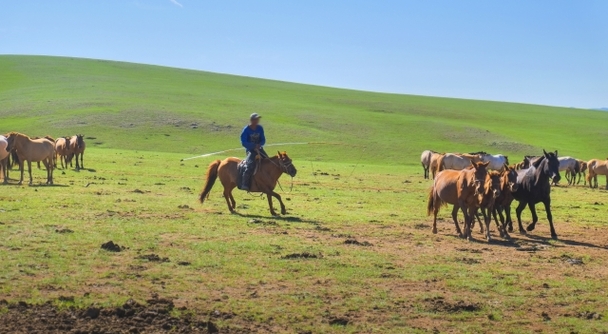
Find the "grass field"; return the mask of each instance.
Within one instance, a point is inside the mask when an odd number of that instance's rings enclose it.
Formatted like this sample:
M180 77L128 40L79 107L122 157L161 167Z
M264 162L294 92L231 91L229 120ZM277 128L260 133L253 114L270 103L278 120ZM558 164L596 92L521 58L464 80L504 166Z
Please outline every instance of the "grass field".
M494 243L488 244L475 232L479 241L467 242L456 237L446 209L442 211L438 234L434 236L424 208L430 181L422 179L418 153L428 148L444 151L488 151L509 154L513 163L524 154L536 154L543 148L585 159L605 157L606 112L504 103L368 93L149 66L92 60L45 57L0 56L0 132L18 131L33 135L86 134L85 170L56 171L56 187L42 186L44 171L34 170L36 186L17 186L14 180L0 191L0 301L56 304L59 308L120 305L130 298L143 301L155 294L169 298L189 312L213 319L221 329L254 332L317 333L329 332L358 333L462 332L519 333L608 333L607 283L608 243L606 220L608 192L581 187L554 187L553 208L559 241L551 241L543 210L538 228L526 237L513 232L511 242L503 241L493 229ZM240 146L236 140L249 112L262 112L269 142L311 142L315 144L281 147L290 153L298 170L291 193L289 177L282 178L283 194L289 213L283 217L270 217L265 199L238 192L238 215L229 215L218 184L203 207L196 202L208 164L216 158L243 154L240 150L219 156L180 162L181 158ZM100 249L101 244L111 240L127 249L115 253ZM161 261L140 258L155 253ZM0 315L9 310L0 303Z

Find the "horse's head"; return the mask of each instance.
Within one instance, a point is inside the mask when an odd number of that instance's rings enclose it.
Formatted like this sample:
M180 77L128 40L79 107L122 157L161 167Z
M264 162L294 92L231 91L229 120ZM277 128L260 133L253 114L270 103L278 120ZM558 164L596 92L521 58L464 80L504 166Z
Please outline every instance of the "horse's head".
M491 196L492 199L496 199L500 196L502 192L501 188L502 188L502 182L501 173L499 172L493 171L489 173L490 182L490 186L486 190L486 196L489 197Z
M471 163L474 170L474 178L473 182L475 187L475 196L483 196L485 193L485 188L488 181L488 174L487 167L489 164L489 162L484 163L482 162L475 163Z
M295 167L292 162L292 159L288 156L286 152L278 152L278 154L279 164L283 172L291 176L291 177L295 177L297 173L297 169Z
M513 192L517 191L518 187L519 186L517 182L518 174L516 170L514 168L510 167L505 167L505 171L503 173L503 180L505 188L510 191Z
M543 164L542 169L543 173L547 175L556 183L560 181L561 177L559 172L559 168L558 151L547 153L543 148L543 152L546 163Z
M84 135L80 134L77 134L76 136L76 140L77 140L76 144L78 148L82 148L84 145Z

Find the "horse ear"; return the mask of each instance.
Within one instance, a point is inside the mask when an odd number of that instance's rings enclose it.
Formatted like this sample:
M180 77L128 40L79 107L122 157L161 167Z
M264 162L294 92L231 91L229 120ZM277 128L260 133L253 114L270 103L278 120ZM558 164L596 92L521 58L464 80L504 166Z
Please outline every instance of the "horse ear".
M485 163L481 163L487 168L489 166L490 162L489 161Z
M556 158L558 156L558 152L556 149L555 152Z
M277 151L278 156L281 157L282 155L280 151Z
M543 149L543 153L546 157L548 155L546 151L544 150L546 149Z

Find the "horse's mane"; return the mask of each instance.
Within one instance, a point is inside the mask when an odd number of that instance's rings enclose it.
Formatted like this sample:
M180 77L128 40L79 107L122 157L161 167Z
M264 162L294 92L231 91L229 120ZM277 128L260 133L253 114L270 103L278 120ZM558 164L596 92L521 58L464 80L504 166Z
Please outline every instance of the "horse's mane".
M6 136L6 137L11 136L21 136L25 137L30 138L30 137L22 133L11 131L13 132L9 132Z
M484 151L481 151L477 152L467 153L470 155L484 155L488 153Z
M502 173L498 171L493 170L488 173L490 177L502 176L501 175Z

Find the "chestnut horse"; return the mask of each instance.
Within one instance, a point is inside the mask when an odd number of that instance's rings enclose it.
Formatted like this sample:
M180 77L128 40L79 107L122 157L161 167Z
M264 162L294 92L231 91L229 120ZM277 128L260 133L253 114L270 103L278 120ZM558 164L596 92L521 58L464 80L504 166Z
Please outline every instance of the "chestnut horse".
M281 207L281 214L286 214L286 209L280 195L274 191L280 177L285 173L292 177L296 176L297 171L286 152L278 152L277 156L264 159L259 163L259 167L257 172L253 177L252 183L249 192L256 193L263 193L267 195L271 215L277 215L273 207L272 197L277 198ZM242 160L237 158L227 158L222 161L218 160L211 163L208 168L206 183L204 189L198 198L202 204L208 196L218 176L224 188L223 194L230 212L234 213L236 208L236 202L231 192L237 187L238 170L237 166Z
M608 157L606 160L594 159L590 160L587 164L588 170L588 174L586 178L591 188L598 188L598 184L597 175L606 175L606 188L608 191ZM594 184L591 182L594 181Z
M55 149L57 155L61 161L61 165L62 169L68 169L68 162L70 162L73 155L70 143L70 137L63 137L59 138L55 141ZM54 166L57 167L56 161ZM65 167L63 166L65 161Z
M22 184L24 173L24 162L27 161L30 180L29 185L33 183L31 163L42 161L46 167L47 173L47 184L53 184L53 160L55 156L55 152L54 143L45 138L32 140L27 136L20 133L12 132L7 135L7 140L10 148L15 150L18 157L21 176L18 184Z
M81 170L79 169L84 168L83 158L86 145L84 141L84 137L82 134L78 134L73 136L70 138L70 148L75 158L76 164L76 170ZM79 156L80 158L80 164L79 161Z
M487 170L486 168L488 164L481 163L477 163L464 170L459 171L455 170L445 170L438 173L435 178L433 186L428 195L427 212L428 215L434 214L433 228L432 233L437 234L437 227L436 225L438 213L442 205L453 204L452 216L458 236L467 237L467 234L463 234L459 226L457 219L458 210L462 208L464 213L466 209L465 205L470 204L468 200L461 201L461 195L465 195L460 191L459 184L462 177L461 187L467 183L466 189L469 183L475 188L473 193L483 194L488 180ZM465 232L468 215L465 212ZM482 198L478 197L478 204L481 204Z

